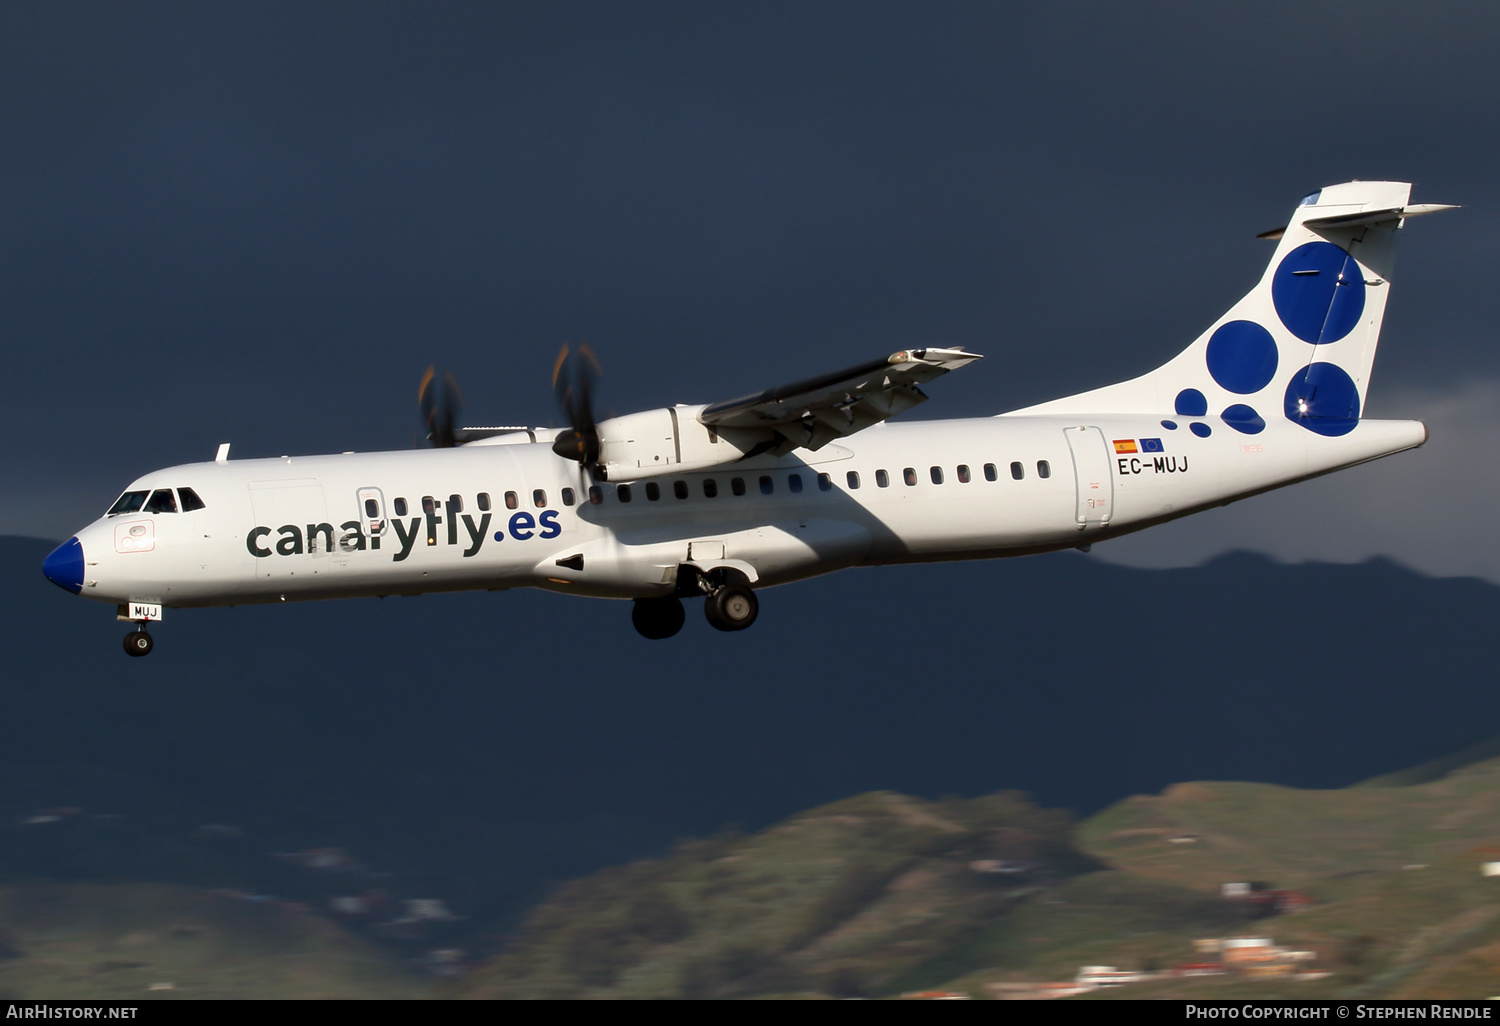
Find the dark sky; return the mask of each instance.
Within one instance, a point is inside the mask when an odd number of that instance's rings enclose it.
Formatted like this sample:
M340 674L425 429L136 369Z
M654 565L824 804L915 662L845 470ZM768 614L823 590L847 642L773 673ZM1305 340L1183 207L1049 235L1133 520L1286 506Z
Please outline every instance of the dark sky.
M1413 224L1379 362L1372 414L1398 394L1441 397L1500 375L1487 317L1497 205L1497 12L1491 5L1309 4L388 4L13 4L0 11L0 309L8 361L3 425L27 502L0 516L0 530L64 538L142 471L210 456L227 439L238 457L410 446L416 428L415 383L430 361L454 370L465 387L469 422L555 423L549 364L562 341L587 338L605 359L602 404L613 411L722 399L916 344L965 345L990 359L933 386L921 417L989 414L1138 373L1173 355L1254 282L1270 252L1253 235L1281 223L1303 193L1336 180L1389 177L1417 182L1416 200L1465 203L1466 211ZM1193 552L1237 543L1216 523Z

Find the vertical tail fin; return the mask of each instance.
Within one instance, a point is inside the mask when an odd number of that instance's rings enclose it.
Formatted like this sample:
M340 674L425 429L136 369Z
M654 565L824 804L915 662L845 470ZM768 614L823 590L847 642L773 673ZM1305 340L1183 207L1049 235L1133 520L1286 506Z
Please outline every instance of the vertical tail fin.
M1410 184L1394 182L1350 182L1325 188L1303 199L1286 228L1264 237L1280 239L1274 255L1258 284L1179 355L1157 369L1138 378L1013 412L1019 415L1084 412L1218 417L1240 432L1258 433L1269 417L1284 416L1318 433L1337 436L1353 429L1362 410L1390 286L1396 235L1407 217L1452 208L1430 204L1408 206Z

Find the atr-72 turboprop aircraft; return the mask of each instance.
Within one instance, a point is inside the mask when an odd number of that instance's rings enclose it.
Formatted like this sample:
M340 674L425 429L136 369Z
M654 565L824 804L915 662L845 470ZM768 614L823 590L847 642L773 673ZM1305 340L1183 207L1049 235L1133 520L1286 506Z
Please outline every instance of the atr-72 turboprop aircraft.
M1141 377L990 418L887 424L887 419L926 400L919 385L980 359L960 349L920 348L739 399L649 411L596 421L590 407L591 353L563 351L554 380L572 425L570 429L456 429L440 382L424 378L421 396L437 449L230 461L225 443L214 461L169 468L139 477L106 512L46 557L44 575L69 592L118 606L118 618L137 622L124 647L134 657L153 648L144 626L165 608L531 586L572 594L634 600L633 625L647 638L671 637L684 624L683 598L703 596L709 624L725 632L747 628L758 616L757 590L856 566L1013 556L1090 544L1419 445L1427 435L1422 422L1360 419L1392 275L1395 237L1407 218L1451 207L1410 203L1408 183L1350 181L1306 196L1293 215L1260 282L1177 357Z

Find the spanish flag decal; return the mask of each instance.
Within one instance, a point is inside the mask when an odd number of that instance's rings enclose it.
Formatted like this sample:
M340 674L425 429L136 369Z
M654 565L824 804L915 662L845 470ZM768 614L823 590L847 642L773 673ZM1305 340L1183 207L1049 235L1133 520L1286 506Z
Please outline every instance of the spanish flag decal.
M1113 440L1113 446L1116 454L1134 454L1139 451L1135 440L1131 439Z

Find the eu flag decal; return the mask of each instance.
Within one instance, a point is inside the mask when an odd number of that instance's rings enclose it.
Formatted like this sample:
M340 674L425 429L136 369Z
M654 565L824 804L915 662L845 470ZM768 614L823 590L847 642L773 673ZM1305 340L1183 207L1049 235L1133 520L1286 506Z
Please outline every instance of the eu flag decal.
M1158 453L1165 452L1162 443L1159 438L1141 438L1140 443L1142 453Z

